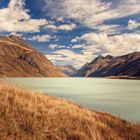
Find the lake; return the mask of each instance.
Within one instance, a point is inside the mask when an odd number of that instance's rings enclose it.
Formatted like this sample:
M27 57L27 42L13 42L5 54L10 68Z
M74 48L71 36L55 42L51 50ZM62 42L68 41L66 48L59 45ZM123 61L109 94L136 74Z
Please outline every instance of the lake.
M83 106L101 111L108 112L121 117L122 118L132 121L140 123L140 81L136 80L122 80L112 79L92 78L9 78L5 80L8 81L13 84L17 84L17 85L32 89L32 90L39 91L43 93L46 93L52 96L55 96L67 99L72 101Z

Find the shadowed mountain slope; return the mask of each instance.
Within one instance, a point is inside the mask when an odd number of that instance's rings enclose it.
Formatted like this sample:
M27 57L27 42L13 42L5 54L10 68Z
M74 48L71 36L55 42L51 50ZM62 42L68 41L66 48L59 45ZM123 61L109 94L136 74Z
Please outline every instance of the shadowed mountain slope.
M0 39L0 77L58 77L65 76L61 70L60 70L52 64L52 62L48 60L45 56L36 50L30 45L25 41L19 37L15 36L16 35L12 35L8 37L1 36Z
M67 65L63 66L57 66L62 72L69 76L74 76L72 75L76 74L77 70L72 66L70 65Z
M101 56L100 56L96 58L90 63L85 64L77 73L76 76L94 77L106 77L127 78L140 78L140 52L135 52L130 54L117 57L113 57L109 55L105 57Z

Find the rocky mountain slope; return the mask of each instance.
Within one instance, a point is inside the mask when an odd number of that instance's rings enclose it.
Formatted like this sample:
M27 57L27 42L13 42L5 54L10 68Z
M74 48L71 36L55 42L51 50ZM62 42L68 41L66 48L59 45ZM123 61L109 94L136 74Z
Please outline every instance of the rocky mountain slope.
M66 66L58 66L59 69L64 73L69 76L72 76L77 73L77 71L73 66L69 65L64 65Z
M137 52L133 53L117 57L113 57L109 55L105 57L101 56L100 56L96 58L90 63L85 64L81 69L79 69L76 75L77 76L94 77L104 77L121 78L140 78L140 52Z
M0 77L58 77L65 76L63 72L56 67L42 54L36 50L30 45L25 41L19 37L15 36L16 35L12 35L8 37L2 36L0 38Z

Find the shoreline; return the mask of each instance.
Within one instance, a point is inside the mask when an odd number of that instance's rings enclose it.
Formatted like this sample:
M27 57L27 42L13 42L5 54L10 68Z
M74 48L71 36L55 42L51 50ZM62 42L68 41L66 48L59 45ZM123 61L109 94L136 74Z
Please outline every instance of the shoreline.
M39 93L37 94L31 91L7 85L0 85L0 102L1 112L0 119L0 123L2 127L0 127L0 139L4 138L11 139L11 138L23 140L23 139L46 140L56 140L60 139L75 140L117 140L121 139L122 140L130 140L134 139L136 140L140 138L140 124L136 124L114 116L110 114L89 109L63 99L55 97L45 96Z

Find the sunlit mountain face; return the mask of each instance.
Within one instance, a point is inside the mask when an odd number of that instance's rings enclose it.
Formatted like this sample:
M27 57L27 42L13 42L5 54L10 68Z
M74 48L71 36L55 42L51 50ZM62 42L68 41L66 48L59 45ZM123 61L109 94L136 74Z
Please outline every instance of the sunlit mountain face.
M106 56L107 55L118 56L134 52L140 51L140 0L75 0L12 0L0 0L0 34L3 35L15 34L21 37L27 41L38 50L41 52L49 59L57 65L72 65L77 68L81 67L84 63L91 62L95 58L100 55Z

